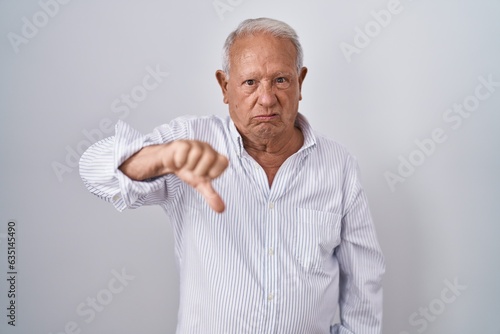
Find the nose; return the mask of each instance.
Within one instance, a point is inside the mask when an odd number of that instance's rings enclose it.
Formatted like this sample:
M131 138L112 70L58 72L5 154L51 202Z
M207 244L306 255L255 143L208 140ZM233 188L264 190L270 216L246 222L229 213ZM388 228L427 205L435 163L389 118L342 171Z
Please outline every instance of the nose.
M268 81L263 81L259 88L259 95L258 102L261 106L266 107L271 107L275 105L277 101L277 98L272 83Z

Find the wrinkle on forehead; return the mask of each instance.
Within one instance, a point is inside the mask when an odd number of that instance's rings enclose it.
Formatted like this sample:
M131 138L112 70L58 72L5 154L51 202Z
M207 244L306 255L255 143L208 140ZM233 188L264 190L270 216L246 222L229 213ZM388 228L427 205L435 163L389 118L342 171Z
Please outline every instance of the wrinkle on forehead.
M230 56L231 70L236 69L240 72L244 69L248 69L248 71L280 72L286 73L291 72L296 68L296 51L294 45L290 40L282 38L278 38L266 33L260 33L255 35L250 35L238 38L234 43L230 51Z

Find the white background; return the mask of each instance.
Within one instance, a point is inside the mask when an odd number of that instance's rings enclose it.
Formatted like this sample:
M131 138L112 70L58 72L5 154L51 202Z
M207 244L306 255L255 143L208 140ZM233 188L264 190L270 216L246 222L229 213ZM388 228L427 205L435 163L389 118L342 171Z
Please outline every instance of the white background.
M0 281L0 333L64 333L66 326L78 326L74 333L175 333L178 299L178 278L175 267L171 226L160 208L154 206L122 213L87 192L81 181L71 152L87 148L86 130L99 140L100 122L122 118L143 133L182 114L227 114L214 74L220 66L221 49L226 36L245 18L265 16L284 20L297 30L305 50L305 65L309 68L300 109L316 129L344 144L358 157L387 267L384 283L384 334L500 333L498 301L500 297L499 235L500 161L500 86L493 91L459 124L442 118L454 104L471 103L481 76L500 83L500 1L402 0L386 26L378 29L372 12L386 9L391 1L361 1L219 0L229 8L218 13L212 0L172 1L73 1L52 8L52 16L41 14L42 6L36 1L4 1L0 1ZM17 221L17 264L16 327L7 325L6 228L10 219ZM127 114L113 111L112 104L124 94L137 93L148 67L170 73ZM342 41L355 47L356 29L372 28L370 42L348 57L340 50ZM425 156L417 152L415 141L429 139L434 129L441 128L446 139ZM78 306L95 297L111 297L91 321L77 312ZM397 174L400 160L412 158L420 164L390 188L385 172ZM118 293L110 294L108 284L113 281L113 270L135 277ZM463 286L457 294L447 288L446 280ZM26 21L40 25L35 31L24 28Z

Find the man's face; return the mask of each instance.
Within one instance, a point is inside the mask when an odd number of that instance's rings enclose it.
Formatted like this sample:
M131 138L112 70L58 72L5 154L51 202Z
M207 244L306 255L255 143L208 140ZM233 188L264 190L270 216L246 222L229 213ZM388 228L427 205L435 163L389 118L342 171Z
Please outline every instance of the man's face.
M230 71L229 80L223 71L217 71L216 75L223 92L224 102L229 105L229 114L241 134L251 140L265 140L290 135L294 129L294 123L298 110L298 105L301 98L301 84L307 72L305 66L298 74L296 64L296 51L292 42L286 39L277 38L265 33L261 33L236 39L230 51Z

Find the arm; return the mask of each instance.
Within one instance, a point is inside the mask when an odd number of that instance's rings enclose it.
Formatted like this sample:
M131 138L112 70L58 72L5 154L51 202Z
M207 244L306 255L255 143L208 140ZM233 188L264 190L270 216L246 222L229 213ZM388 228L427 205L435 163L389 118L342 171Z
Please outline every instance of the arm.
M343 217L341 237L342 241L336 251L340 270L340 286L339 303L341 324L334 327L334 333L343 334L380 334L382 326L382 292L381 279L385 269L384 259L377 240L374 226L371 217L366 196L360 184L355 160L351 159L346 181L346 186L349 195L345 213Z
M203 142L192 140L179 140L173 142L145 147L126 160L119 168L126 176L134 180L142 181L168 174L175 174L182 180L200 192L214 211L219 212L224 211L224 204L222 200L212 187L210 181L215 178L221 175L228 165L227 158L219 154L208 144Z
M220 175L227 166L227 159L216 152L206 143L185 139L190 137L190 131L184 120L174 120L169 124L157 128L150 134L144 136L120 120L116 125L115 136L107 138L92 145L82 156L80 160L80 174L84 183L90 192L111 203L120 211L126 208L136 208L145 204L158 204L174 198L182 179L200 191L204 195L215 210L222 211L224 207L221 198L211 189L210 180Z

